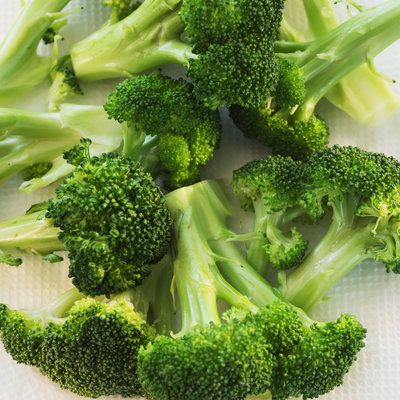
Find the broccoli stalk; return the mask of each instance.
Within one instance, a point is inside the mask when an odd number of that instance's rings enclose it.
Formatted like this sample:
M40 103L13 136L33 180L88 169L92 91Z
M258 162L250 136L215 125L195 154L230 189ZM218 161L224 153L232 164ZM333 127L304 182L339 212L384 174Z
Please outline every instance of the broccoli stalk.
M62 104L60 112L54 113L44 113L5 108L0 109L0 181L4 181L19 172L25 170L27 179L20 185L20 190L27 193L46 186L65 176L69 175L75 167L67 162L62 156L63 151L79 144L81 137L91 138L93 144L91 148L92 155L99 155L104 152L117 150L120 146L126 129L114 121L109 120L101 106L86 106L67 104Z
M196 96L208 107L214 109L222 105L239 104L246 106L257 106L267 98L276 83L278 72L278 67L273 54L273 44L278 35L284 1L259 0L245 1L231 0L221 8L220 0L168 0L145 0L137 9L119 22L107 24L98 31L81 41L72 45L70 51L72 63L77 77L81 82L117 77L130 77L144 72L152 68L172 63L187 67L187 74L194 84ZM182 41L181 36L185 30L187 41Z
M14 100L22 94L28 91L44 80L56 63L57 50L56 46L52 56L39 56L37 53L37 48L41 39L45 36L46 32L56 21L64 18L71 14L71 11L65 12L60 11L68 4L70 0L50 0L46 1L36 0L30 0L25 4L8 32L0 45L0 105L4 106L8 105Z
M245 399L246 395L257 395L270 390L275 399L286 399L291 396L317 397L342 383L342 379L362 347L365 330L352 316L342 315L336 322L318 323L310 320L303 311L292 306L253 269L243 257L233 242L214 238L226 231L225 218L231 214L231 206L220 181L204 181L191 186L179 189L167 195L167 203L174 219L175 235L174 283L180 302L182 321L181 330L171 338L160 337L139 352L138 372L141 383L150 396L161 400L168 399ZM224 313L221 321L217 307L217 298L223 299L235 307Z
M394 0L389 0L376 6L367 8L327 33L311 41L298 43L281 41L275 44L276 55L281 58L280 67L280 76L275 94L261 107L248 110L238 106L231 108L231 115L234 121L245 134L258 139L273 148L273 152L284 155L291 155L294 159L305 160L327 144L328 129L323 121L313 113L320 99L344 77L364 63L368 62L400 37L400 31L398 20L400 13L400 4Z
M374 125L378 124L386 120L399 106L399 97L390 88L385 79L378 75L371 64L371 59L368 63L360 66L341 79L336 85L326 92L325 96L330 102L344 111L357 121L362 123ZM284 16L285 23L281 23L281 38L293 42L301 42L322 36L341 24L335 10L334 4L329 0L303 0L303 4L305 9L308 23L306 31L297 31Z
M145 345L154 338L156 331L146 320L148 314L152 314L161 330L170 329L170 317L173 313L172 295L169 291L170 281L169 263L162 262L153 268L152 273L138 290L131 289L107 299L85 297L75 288L68 291L49 304L35 311L21 310L12 310L4 304L0 304L0 336L8 353L18 362L38 367L42 373L62 387L82 396L94 398L109 395L122 395L126 398L145 394L137 376L137 354L140 347ZM155 293L161 295L162 305L158 304Z
M305 174L304 193L300 201L314 218L318 219L329 209L333 210L332 221L327 232L299 267L287 276L281 274L281 291L284 297L296 305L306 310L310 310L323 300L328 291L346 274L360 262L367 259L381 260L387 265L385 270L400 273L400 251L398 207L399 161L381 154L371 153L356 148L333 146L316 154L305 166Z

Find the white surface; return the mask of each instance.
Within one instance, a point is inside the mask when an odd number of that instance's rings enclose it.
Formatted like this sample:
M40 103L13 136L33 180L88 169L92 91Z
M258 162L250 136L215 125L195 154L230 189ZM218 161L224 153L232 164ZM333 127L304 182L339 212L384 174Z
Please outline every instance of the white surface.
M400 297L400 276L385 273L383 266L379 263L367 262L356 268L330 293L334 299L317 307L311 316L323 320L335 319L342 311L355 314L368 330L366 345L341 387L319 399L328 400L400 400L400 314L396 307ZM34 308L55 297L71 286L67 276L67 263L51 265L31 257L25 257L25 263L19 269L0 265L0 302L16 307ZM328 123L331 130L331 143L350 144L372 151L381 151L400 159L400 145L399 140L400 110L381 127L371 128L356 123L323 100L318 110ZM61 389L34 368L16 364L0 345L0 400L73 400L79 397ZM267 150L257 143L244 138L226 117L223 124L225 129L221 147L204 172L203 177L223 177L228 183L231 178L231 171L251 159L265 156ZM106 12L101 6L101 0L71 1L70 8L85 5L84 11L71 17L71 22L63 32L67 40L61 46L65 52L68 44L79 39L99 27L106 16ZM32 203L51 196L51 188L29 195L16 192L21 178L17 177L0 188L0 220L21 213ZM400 42L390 48L377 59L377 66L386 74L400 82ZM115 85L115 80L107 83L84 85L85 96L75 98L75 102L101 104ZM0 40L11 24L19 6L19 0L0 0ZM48 84L44 83L17 106L35 110L44 109L43 102ZM394 88L400 95L400 85L395 83ZM378 2L364 0L362 4L372 4Z

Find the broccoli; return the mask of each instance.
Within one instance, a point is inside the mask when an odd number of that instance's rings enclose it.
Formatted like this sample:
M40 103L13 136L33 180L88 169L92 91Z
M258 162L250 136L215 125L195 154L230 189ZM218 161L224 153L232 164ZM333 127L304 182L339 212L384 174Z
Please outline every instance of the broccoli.
M68 291L49 304L35 311L25 310L13 310L4 304L0 304L0 336L8 353L18 362L38 367L40 371L62 387L82 396L95 397L106 395L121 395L128 397L145 394L137 378L137 354L139 349L155 337L156 329L147 322L148 314L152 313L163 328L172 329L170 323L164 314L173 315L172 297L169 291L170 280L169 263L162 262L153 268L152 273L137 290L130 289L109 299L85 297L74 288Z
M219 113L205 108L196 98L193 93L193 86L182 79L175 80L157 73L124 80L110 95L104 107L109 116L117 121L128 125L129 132L125 138L123 152L141 163L147 171L151 172L154 177L163 177L167 186L172 189L191 184L199 180L200 173L199 168L212 158L216 147L219 143L221 132Z
M261 105L269 95L277 80L278 74L278 66L274 56L274 42L278 36L284 0L231 0L225 3L218 0L146 0L128 16L118 22L106 24L101 29L79 42L72 45L70 51L73 67L78 78L81 82L117 77L130 77L166 64L177 64L187 67L187 75L193 82L195 95L208 107L214 109L219 106L237 104L248 107ZM180 37L184 31L186 35L184 42Z
M155 184L150 174L146 173L140 164L116 153L105 153L97 157L91 157L89 151L90 139L82 139L83 146L76 146L64 154L68 161L74 164L75 169L71 177L67 178L56 190L57 197L32 209L28 214L2 222L0 236L0 246L3 250L2 260L19 265L21 260L12 256L13 253L29 252L42 256L51 261L57 261L52 252L67 249L70 262L69 276L73 278L73 284L86 294L93 296L103 294L109 295L139 285L149 272L149 264L157 263L167 251L170 235L171 219L161 190Z
M54 34L64 23L63 19L77 10L62 12L63 8L68 4L70 0L50 0L46 1L38 0L30 0L24 5L16 19L0 45L0 105L7 106L14 100L44 80L56 63L56 59L58 52L55 46L52 56L41 56L37 54L37 48L42 38L49 42L54 41Z
M320 302L326 294L342 277L363 260L370 259L379 260L386 264L386 270L396 273L400 273L399 220L398 205L399 199L400 163L396 159L377 153L371 153L355 147L341 147L336 145L324 149L314 155L304 166L303 189L298 202L315 220L319 220L329 208L333 212L332 221L325 235L295 270L288 275L281 274L281 291L284 297L296 305L308 311Z
M247 395L255 395L270 391L274 399L284 400L291 396L315 397L328 391L339 384L360 350L364 345L365 330L353 316L343 315L335 322L320 323L310 320L303 311L292 306L247 263L233 242L214 238L227 229L225 225L225 218L232 214L231 206L220 181L204 181L191 186L182 188L166 195L166 201L174 220L173 266L174 270L173 282L179 298L182 320L180 330L171 337L159 336L138 353L138 375L144 389L151 398L180 400L187 399L245 399ZM217 299L222 299L234 307L222 315L222 323L217 307Z
M125 130L120 124L107 119L107 115L100 106L87 106L67 104L63 104L59 112L55 113L46 113L4 108L0 108L0 181L3 182L15 174L26 169L25 180L20 187L23 192L28 193L51 184L57 180L70 174L74 168L63 159L62 152L79 143L81 137L87 137L92 139L93 143L91 150L93 155L99 155L104 152L110 152L118 149L122 142Z
M78 94L83 95L83 92L79 84L75 74L72 68L68 64L68 59L61 59L55 68L51 73L52 80L52 84L49 90L48 95L48 110L52 112L59 111L60 109L60 104L65 102L69 97Z
M239 198L244 209L252 208L254 212L254 227L252 233L242 235L242 240L250 240L249 246L246 250L248 261L262 276L266 275L268 264L278 270L289 269L299 264L305 254L308 243L297 230L294 226L286 227L295 220L306 216L306 212L299 204L299 199L301 192L302 163L294 161L289 157L275 156L264 159L254 160L244 165L233 173L232 189L235 196ZM241 235L236 235L236 239L241 239ZM234 234L231 239L235 239Z
M370 60L366 63L352 71L324 95L330 102L344 111L357 121L362 123L375 125L385 121L399 106L399 96L391 90L384 77L380 76L376 71ZM334 3L330 0L303 0L303 3L307 19L307 29L304 31L299 31L292 26L288 18L284 15L281 26L281 38L293 42L301 42L322 36L338 26L340 22L335 10Z
M374 57L400 37L398 22L400 7L398 1L388 0L381 4L366 9L325 34L307 42L276 42L275 49L277 57L281 58L280 67L280 81L275 92L261 107L245 109L239 105L231 108L231 115L235 123L246 135L256 138L272 148L274 153L285 155L291 155L294 159L305 160L327 144L328 130L324 121L314 114L315 107L320 99L346 75ZM278 89L283 83L292 87L292 91Z

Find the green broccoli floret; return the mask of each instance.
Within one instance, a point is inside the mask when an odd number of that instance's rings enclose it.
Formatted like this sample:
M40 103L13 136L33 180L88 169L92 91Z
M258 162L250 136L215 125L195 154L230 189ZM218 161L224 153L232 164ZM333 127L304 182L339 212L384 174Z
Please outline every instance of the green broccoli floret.
M175 80L157 73L124 80L110 95L104 107L109 116L121 123L127 123L130 132L126 136L123 152L139 162L156 177L165 176L167 187L174 188L191 184L199 180L200 173L199 168L212 158L220 137L221 129L218 111L209 110L200 103L194 95L192 85L181 79Z
M48 109L52 112L60 110L60 104L66 101L70 96L79 94L83 96L83 92L79 84L75 74L73 70L67 66L61 66L56 68L52 75L52 84L49 90L48 97Z
M294 159L305 160L326 145L329 132L325 123L313 112L320 99L344 77L364 63L370 60L399 38L398 21L400 14L400 6L396 0L388 0L381 4L366 9L325 34L307 42L275 42L275 54L284 60L280 64L280 84L283 89L278 88L262 106L244 109L240 105L231 108L231 115L235 123L246 135L256 138L265 144L272 147L274 154L291 155ZM293 89L287 91L287 85ZM282 81L287 82L282 86Z
M0 247L3 251L2 258L4 262L20 263L20 259L12 257L12 254L33 253L53 262L61 260L52 252L67 249L70 261L69 274L75 286L85 293L93 296L103 294L109 295L139 285L149 273L148 265L157 263L167 251L170 235L171 219L161 190L154 182L150 174L146 173L139 163L116 153L105 153L97 157L91 157L89 151L90 139L84 139L81 146L76 146L65 155L76 167L71 177L67 178L56 190L57 198L32 208L27 214L0 223Z
M254 226L252 234L243 234L243 239L250 238L250 244L246 250L249 263L264 277L266 273L268 265L279 270L292 268L300 263L306 251L308 243L297 230L294 226L289 225L295 220L306 215L306 211L299 205L299 199L301 192L302 164L293 160L289 157L274 156L249 162L233 173L232 189L235 196L239 198L244 209L252 208L254 212Z
M384 122L399 106L399 97L389 86L386 79L379 75L376 71L370 60L351 72L325 94L325 96L330 102L344 111L357 121L362 123L374 125ZM302 42L316 38L324 35L338 26L340 22L335 9L335 4L330 0L302 0L307 20L306 29L300 31L293 27L288 18L284 15L281 26L281 39L293 42ZM290 12L290 3L286 11Z
M173 282L178 295L181 311L181 329L171 337L159 337L139 352L138 361L139 380L150 397L165 400L245 399L247 395L256 395L270 390L274 399L284 399L297 394L323 394L342 382L343 375L347 372L357 353L364 345L365 330L352 316L344 315L334 322L318 323L310 320L303 311L291 306L249 265L233 242L214 238L226 230L225 219L233 212L220 181L204 181L172 192L166 196L168 206L174 219L175 241L173 248L176 253L173 264L174 272ZM220 318L217 306L217 299L222 299L234 307ZM292 374L297 379L289 381Z
M52 56L44 56L38 55L37 49L42 38L50 42L55 39L51 32L52 30L55 34L65 23L64 18L77 10L62 12L63 8L68 4L70 0L49 0L44 2L41 0L31 0L25 3L16 19L0 45L0 106L7 106L18 97L32 88L44 80L56 63L57 52L56 48Z
M168 291L171 277L168 271L169 263L162 263L153 268L152 274L146 279L142 288L135 290L131 289L121 294L113 296L109 299L84 297L75 288L68 291L49 304L35 311L21 310L12 310L4 304L0 304L0 336L8 353L18 362L38 367L40 371L62 387L82 396L95 397L106 395L121 395L128 397L145 394L137 376L137 354L140 347L145 345L154 338L156 331L147 321L146 315L150 312L158 318L159 322L163 321L164 313L172 316L173 310L172 296ZM171 328L168 321L164 319L167 329ZM154 303L155 290L159 299ZM162 298L162 307L157 303Z
M3 182L15 174L28 169L25 181L20 185L20 190L27 193L46 186L68 175L73 171L74 167L66 162L62 155L63 151L79 143L81 137L89 137L92 141L91 154L95 155L116 150L120 147L124 136L125 128L116 122L109 119L101 106L90 106L62 104L59 112L51 113L36 112L5 108L0 108L0 182ZM46 168L50 163L52 168Z
M355 147L341 147L336 145L316 153L304 166L303 192L300 198L300 203L315 220L319 220L329 208L333 211L332 221L327 232L298 268L287 276L281 274L281 289L283 296L301 308L309 310L322 301L327 292L346 274L360 262L367 259L379 260L385 263L387 272L400 273L399 220L399 201L400 163L395 159L381 154L368 152Z
M129 77L140 74L152 68L168 64L178 64L187 67L187 75L193 82L195 95L207 106L213 109L219 106L237 104L248 107L261 105L270 94L277 81L278 73L278 66L274 56L274 42L278 36L284 0L231 0L222 4L220 0L145 0L135 11L121 21L107 24L99 30L83 40L71 46L70 53L75 73L80 81L89 81L117 77ZM183 42L181 35L185 32L187 36Z

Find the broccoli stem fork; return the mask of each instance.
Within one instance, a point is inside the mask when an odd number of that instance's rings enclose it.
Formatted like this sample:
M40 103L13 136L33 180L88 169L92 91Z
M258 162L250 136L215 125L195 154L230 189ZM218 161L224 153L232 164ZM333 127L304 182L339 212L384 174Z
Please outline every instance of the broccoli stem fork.
M76 74L81 81L89 81L123 76L131 77L157 66L171 63L187 65L190 58L195 57L191 52L191 47L179 40L184 28L178 14L181 0L147 0L133 13L124 19L97 32L71 47L71 56L74 69ZM118 53L117 58L118 62L114 62ZM135 54L134 63L132 55Z

